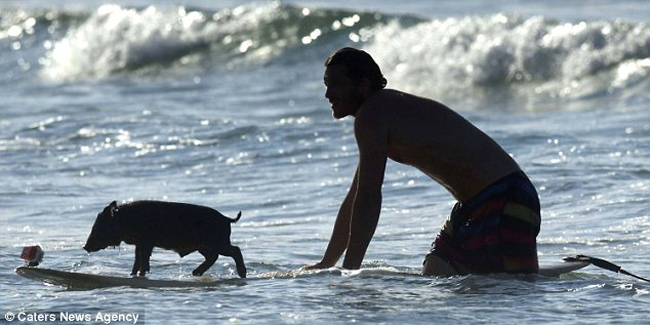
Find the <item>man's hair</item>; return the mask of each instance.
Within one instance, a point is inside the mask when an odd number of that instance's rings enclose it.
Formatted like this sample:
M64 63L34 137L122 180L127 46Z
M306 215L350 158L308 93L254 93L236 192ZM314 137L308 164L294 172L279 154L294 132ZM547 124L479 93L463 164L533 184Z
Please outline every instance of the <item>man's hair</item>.
M384 88L387 84L387 80L383 76L379 67L372 57L365 51L349 47L340 49L328 57L324 66L329 67L335 65L341 65L346 66L348 77L356 81L366 78L370 81L371 87L373 91Z

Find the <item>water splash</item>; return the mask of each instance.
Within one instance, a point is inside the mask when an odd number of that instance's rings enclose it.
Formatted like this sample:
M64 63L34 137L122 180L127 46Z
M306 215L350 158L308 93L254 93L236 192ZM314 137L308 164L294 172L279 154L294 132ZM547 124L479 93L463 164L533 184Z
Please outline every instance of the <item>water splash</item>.
M554 100L577 100L595 98L621 93L626 97L642 95L650 80L650 25L644 22L606 21L563 22L540 16L527 17L502 14L434 19L426 19L405 15L386 15L381 13L319 8L304 8L275 2L260 5L248 5L211 11L180 6L130 8L106 4L91 12L3 12L0 38L10 41L11 54L16 56L25 72L40 65L40 75L51 81L103 80L118 75L133 76L171 72L183 73L215 68L233 69L241 65L287 64L324 57L339 47L352 45L368 50L378 61L389 81L389 86L433 97L448 99L472 97L479 101L512 97L530 100L537 104ZM27 55L15 54L26 51L37 52ZM306 57L304 49L312 50ZM35 46L42 39L42 47Z
M486 17L466 17L427 21L408 28L397 21L376 28L372 41L366 47L376 58L383 67L391 84L410 91L436 96L466 97L468 88L489 89L493 95L494 87L507 87L526 96L543 96L546 100L550 97L580 98L609 93L619 88L646 78L648 71L647 58L650 54L650 25L643 23L628 23L620 21L604 21L564 23L537 16L529 18L499 14Z
M113 5L102 5L88 19L78 26L71 28L63 38L55 43L47 54L44 63L43 75L48 79L56 81L68 81L82 79L103 79L121 72L141 72L147 68L159 66L169 66L192 67L198 64L232 66L243 60L260 64L300 46L314 45L320 39L331 39L331 35L341 35L363 24L374 24L383 17L373 13L360 14L336 10L313 10L284 5L278 2L273 2L260 6L243 6L223 9L215 12L188 9L182 6L173 8L160 8L151 6L141 10Z

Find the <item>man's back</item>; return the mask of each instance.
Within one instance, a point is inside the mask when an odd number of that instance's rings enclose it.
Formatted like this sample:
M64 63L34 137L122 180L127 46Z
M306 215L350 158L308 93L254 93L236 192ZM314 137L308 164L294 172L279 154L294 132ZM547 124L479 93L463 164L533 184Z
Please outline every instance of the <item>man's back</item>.
M362 105L357 114L355 123L358 125L365 122L378 124L373 127L385 127L387 132L386 150L389 158L402 163L414 166L444 186L461 202L468 200L488 185L499 179L520 169L514 160L492 139L461 116L442 104L432 100L393 90L386 89L377 91Z

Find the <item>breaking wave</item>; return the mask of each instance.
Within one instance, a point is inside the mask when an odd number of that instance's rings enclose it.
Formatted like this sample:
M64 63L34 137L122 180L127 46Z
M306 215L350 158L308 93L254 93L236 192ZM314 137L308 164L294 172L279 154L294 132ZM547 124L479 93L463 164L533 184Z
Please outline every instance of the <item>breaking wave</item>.
M440 94L464 96L468 87L481 87L485 88L506 87L536 95L545 94L552 97L568 96L578 98L614 92L618 89L630 88L642 83L648 84L648 75L650 71L650 26L646 23L629 23L621 21L601 21L568 23L537 16L529 18L498 14L488 17L467 17L428 21L412 26L404 26L397 21L375 28L373 40L367 46L394 81L411 91L425 93L433 89ZM425 81L418 83L406 81L415 79Z
M45 56L43 75L54 80L73 80L81 78L103 78L118 73L144 70L154 67L185 67L235 65L242 62L262 63L302 46L310 45L351 33L360 28L360 23L363 19L364 27L373 26L385 19L382 15L371 13L359 13L331 10L312 10L283 5L275 2L260 6L244 6L212 12L188 9L184 7L170 8L159 8L152 6L142 9L124 8L117 5L102 5L79 26L71 27L63 38L57 41Z
M151 73L169 70L180 71L209 68L232 68L240 65L283 64L276 58L297 57L307 49L313 51L321 59L339 46L352 45L366 49L376 58L392 86L417 93L463 97L468 89L486 89L505 88L509 94L520 92L535 96L582 98L615 92L619 89L647 89L650 70L650 24L641 22L609 21L560 22L543 16L523 17L513 15L471 16L442 19L425 19L412 16L330 9L302 8L277 2L261 5L249 5L212 11L181 6L130 8L107 4L91 12L11 11L0 14L0 43L8 43L11 52L32 51L33 62L22 58L22 71L38 70L41 77L52 81L101 80L115 75Z

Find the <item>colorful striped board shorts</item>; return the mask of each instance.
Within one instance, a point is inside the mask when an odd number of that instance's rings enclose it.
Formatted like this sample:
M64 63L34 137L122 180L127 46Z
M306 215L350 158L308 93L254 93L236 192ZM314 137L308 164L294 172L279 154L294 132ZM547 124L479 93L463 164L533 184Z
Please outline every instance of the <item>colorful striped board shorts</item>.
M512 273L537 273L539 268L537 259L536 238L540 230L541 219L539 198L533 185L524 173L520 171L509 175L493 183L467 202L456 204L435 240L429 253L437 256L448 262L459 274Z

